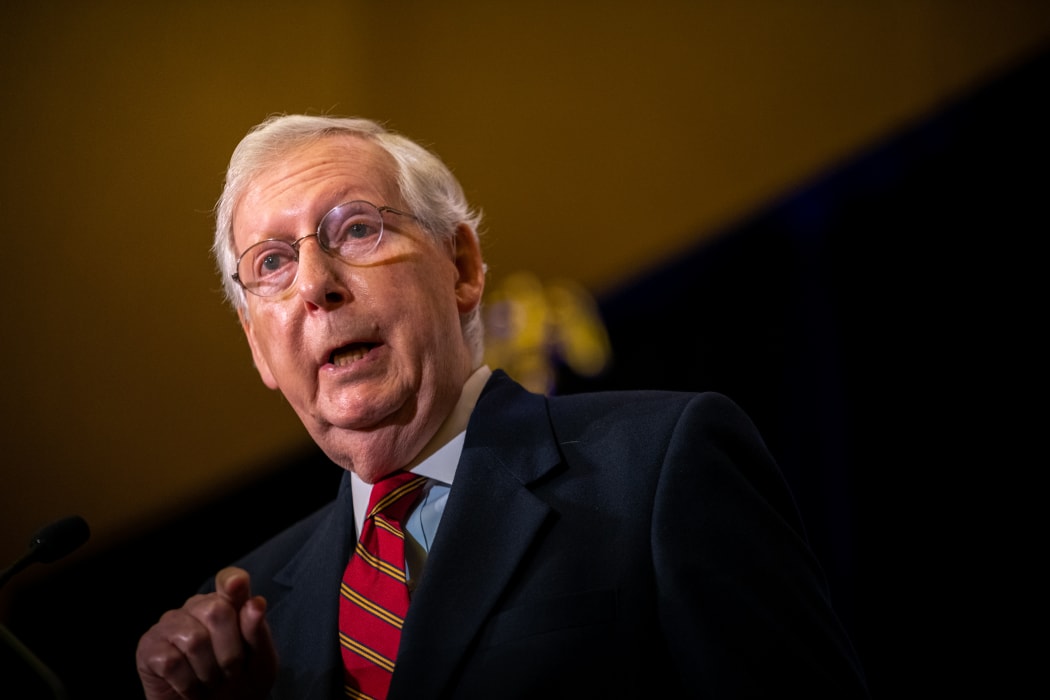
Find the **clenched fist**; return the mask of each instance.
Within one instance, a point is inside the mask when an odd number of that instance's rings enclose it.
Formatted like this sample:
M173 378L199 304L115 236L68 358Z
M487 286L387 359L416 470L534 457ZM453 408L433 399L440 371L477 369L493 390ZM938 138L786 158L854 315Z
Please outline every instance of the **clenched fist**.
M262 597L251 597L250 576L244 570L232 567L221 570L216 577L216 592L193 596L179 609L168 611L140 640L136 655L137 669L148 700L169 700L177 698L215 698L244 700L265 698L276 677L277 660L269 628L265 618L266 602Z

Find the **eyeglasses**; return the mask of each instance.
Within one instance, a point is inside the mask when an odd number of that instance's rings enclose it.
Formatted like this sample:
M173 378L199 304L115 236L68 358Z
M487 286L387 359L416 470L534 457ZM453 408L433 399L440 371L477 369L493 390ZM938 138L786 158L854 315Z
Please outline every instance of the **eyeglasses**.
M382 241L384 230L383 212L416 218L411 214L386 206L379 207L367 201L355 200L338 205L325 214L318 225L316 232L291 242L279 239L268 239L249 246L237 259L236 272L231 276L242 288L256 296L269 297L287 290L297 278L300 245L308 238L316 237L320 248L331 256L349 263L364 264L372 261Z

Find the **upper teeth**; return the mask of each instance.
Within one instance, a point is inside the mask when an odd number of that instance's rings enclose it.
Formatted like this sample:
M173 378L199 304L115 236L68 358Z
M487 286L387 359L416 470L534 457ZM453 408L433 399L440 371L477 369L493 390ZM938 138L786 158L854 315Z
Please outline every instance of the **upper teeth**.
M331 359L332 363L337 366L344 366L349 364L364 357L367 352L367 348L362 346L357 346L345 349L334 352Z

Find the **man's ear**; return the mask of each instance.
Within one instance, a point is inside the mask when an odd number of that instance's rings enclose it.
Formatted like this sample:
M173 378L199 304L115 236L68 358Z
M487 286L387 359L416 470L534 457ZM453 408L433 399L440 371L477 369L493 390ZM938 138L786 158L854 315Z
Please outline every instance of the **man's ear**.
M466 224L462 223L457 226L454 240L453 261L458 273L455 287L458 310L462 314L470 312L481 303L485 281L485 267L478 239L472 228Z
M254 328L251 323L248 313L245 309L238 309L238 316L252 353L254 364L264 384L270 389L275 390L279 388L276 380L262 351L254 333Z

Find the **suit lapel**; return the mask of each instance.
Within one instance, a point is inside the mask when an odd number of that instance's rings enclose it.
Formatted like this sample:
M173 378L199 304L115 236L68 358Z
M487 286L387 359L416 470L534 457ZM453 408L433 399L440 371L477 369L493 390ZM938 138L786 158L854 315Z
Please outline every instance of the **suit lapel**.
M445 686L509 581L551 509L526 488L559 463L559 452L550 427L544 397L528 393L501 372L495 372L481 397L469 423L464 449L438 534L430 553L423 579L414 595L402 635L397 666L389 698L434 697Z
M317 530L295 557L274 577L275 583L288 587L288 592L271 606L268 615L272 626L282 632L278 642L281 670L273 697L317 700L334 697L333 692L341 692L342 663L337 634L339 586L355 532L349 474L345 474L335 504Z

